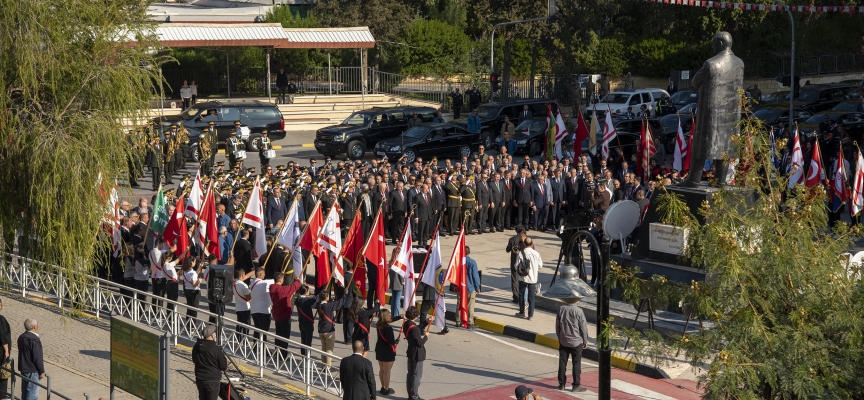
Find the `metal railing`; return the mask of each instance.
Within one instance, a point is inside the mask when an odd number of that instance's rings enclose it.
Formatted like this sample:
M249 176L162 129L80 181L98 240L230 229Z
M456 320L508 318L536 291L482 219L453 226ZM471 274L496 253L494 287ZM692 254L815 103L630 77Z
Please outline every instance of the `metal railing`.
M179 337L194 341L200 338L201 329L217 318L217 314L196 308L197 317L190 317L181 311L189 308L186 304L170 300L83 273L77 273L70 279L63 278L65 273L56 266L4 252L0 254L0 286L9 291L19 290L23 297L29 292L40 292L43 298L54 295L58 307L90 312L99 317L106 313L122 315L158 330L171 333L176 346ZM342 395L342 385L336 373L341 358L286 338L279 338L287 343L290 349L280 348L263 339L265 335L275 339L275 334L223 317L224 322L219 335L226 353L250 363L258 369L258 375L262 378L265 370L303 382L308 396L312 386L337 395ZM328 366L318 359L327 356L335 368ZM294 348L307 351L305 355L293 353ZM228 327L231 326L243 329L248 333L242 333Z
M845 53L847 54L838 54L796 57L795 63L796 67L796 74L800 76L815 76L820 75L864 72L864 54ZM780 76L786 76L790 74L790 67L791 61L789 57L777 57L773 58L754 58L745 60L745 76L749 79L771 79Z
M51 379L49 374L45 373L46 383L44 386L39 380L33 380L15 371L15 361L10 359L10 365L7 369L4 364L0 364L0 369L10 372L11 384L9 387L8 393L14 397L17 380L19 377L22 381L26 381L36 385L40 388L45 390L47 400L51 400L52 396L55 396L65 400L72 400L71 398L61 393L51 389ZM85 400L89 400L90 398L88 394L84 393Z

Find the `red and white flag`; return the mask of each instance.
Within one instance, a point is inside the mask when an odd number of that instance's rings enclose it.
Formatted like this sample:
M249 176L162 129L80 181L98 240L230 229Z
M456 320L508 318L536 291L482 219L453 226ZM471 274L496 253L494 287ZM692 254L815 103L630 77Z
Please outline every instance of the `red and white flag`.
M342 243L339 211L338 204L334 203L321 229L317 240L323 254L328 257L333 270L333 274L332 278L341 286L345 287L344 274L344 267L341 255L342 253Z
M352 262L355 267L352 279L361 293L361 296L365 298L367 294L365 260L362 256L362 252L365 241L362 230L361 210L358 209L348 231L347 236L342 249L342 256Z
M163 235L165 242L176 246L175 255L181 255L188 247L188 230L185 217L183 212L184 208L183 198L181 196L178 200L174 213L169 220Z
M461 229L447 268L448 274L446 280L456 285L459 296L457 308L458 315L464 328L467 328L469 323L468 318L468 302L467 279L467 270L465 258L465 228L463 224Z
M264 209L261 194L260 183L256 179L254 185L249 201L242 219L242 224L246 224L255 229L253 249L253 258L258 258L266 253L267 249L266 242L266 227L264 223Z
M204 193L202 187L200 175L200 167L192 184L192 188L189 195L189 200L185 207L184 214L194 219L198 219L204 199Z
M610 154L609 150L609 146L613 140L617 137L617 132L614 126L611 109L607 109L605 117L605 121L603 131L603 138L601 146L602 157L605 159L608 159Z
M864 159L859 150L858 158L856 164L856 170L852 188L850 211L853 216L858 214L864 207Z
M804 185L809 188L815 187L818 184L825 178L825 172L822 167L821 152L819 145L819 140L816 140L814 144L814 148L810 163L809 171Z
M406 309L411 306L416 304L415 282L416 278L414 273L412 247L412 239L410 221L406 221L403 237L399 247L399 251L397 254L393 264L390 268L405 279L405 285L404 289L403 306Z
M386 304L386 299L385 295L388 287L387 256L385 244L383 215L379 209L372 227L370 234L363 251L364 257L376 267L378 276L377 283L375 290L379 303Z
M787 171L789 175L789 188L793 188L797 185L801 185L805 183L804 174L804 162L799 139L798 130L796 128L793 140L793 148L790 163Z
M683 171L684 161L687 157L689 150L688 141L683 132L679 116L677 133L675 141L675 146L673 162L673 169L677 171ZM693 125L695 125L695 118L693 121Z
M653 141L653 137L649 125L645 123L645 119L643 119L641 127L639 149L638 147L639 157L639 162L638 169L643 179L643 182L648 182L651 177L650 159L657 151Z
M215 254L220 255L220 250L217 224L216 219L215 203L212 186L212 183L206 193L199 218L197 222L197 231L195 237L196 243L204 248L205 255ZM229 260L219 260L226 263Z

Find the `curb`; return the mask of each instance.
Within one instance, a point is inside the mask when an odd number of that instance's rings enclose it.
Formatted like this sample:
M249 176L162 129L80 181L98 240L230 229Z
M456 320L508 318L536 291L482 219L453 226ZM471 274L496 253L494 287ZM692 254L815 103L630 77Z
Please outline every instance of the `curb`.
M554 337L529 331L521 328L500 323L490 320L477 317L475 323L479 329L499 334L513 338L533 343L553 349L559 349L558 339ZM654 379L669 379L670 377L665 372L658 368L645 364L611 354L611 366ZM589 347L583 350L583 358L598 362L598 351L594 348ZM455 312L447 310L445 314L445 318L450 321L457 322ZM386 296L388 306L391 298L389 292ZM429 314L435 311L430 309Z

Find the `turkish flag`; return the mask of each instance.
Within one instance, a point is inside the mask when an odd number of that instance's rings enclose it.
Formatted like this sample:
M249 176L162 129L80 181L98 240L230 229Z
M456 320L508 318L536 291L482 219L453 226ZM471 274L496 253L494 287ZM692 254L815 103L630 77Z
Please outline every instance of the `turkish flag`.
M388 285L388 279L387 256L385 244L383 215L379 209L368 240L364 248L363 253L364 257L376 266L378 276L376 288L376 294L380 304L386 304L386 298L385 296Z
M361 211L358 209L350 227L342 249L342 256L352 262L354 266L353 280L357 287L360 291L363 298L367 295L365 263L362 253L364 243L364 239L362 231Z
M575 135L574 148L574 154L577 158L582 152L582 142L589 138L590 133L588 127L585 122L581 109L578 113L578 125L576 129ZM575 160L573 160L575 165Z
M188 240L188 230L184 214L184 205L183 198L180 197L176 206L174 214L167 224L163 237L167 243L176 245L175 255L179 255L185 252L189 245Z
M465 228L463 224L461 229L447 269L449 274L446 279L457 287L457 291L459 295L457 311L463 327L467 328L469 324L468 317L468 302L467 279L467 268L465 260Z

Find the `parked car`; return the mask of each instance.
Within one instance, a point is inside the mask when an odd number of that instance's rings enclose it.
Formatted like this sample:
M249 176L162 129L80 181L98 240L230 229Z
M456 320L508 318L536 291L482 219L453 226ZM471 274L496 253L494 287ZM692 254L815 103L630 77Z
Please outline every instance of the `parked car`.
M789 110L787 105L783 104L765 106L757 110L753 114L754 117L762 121L769 128L777 127L780 122L788 123L789 117ZM813 114L811 111L799 108L795 108L793 117L795 122L803 122L810 118Z
M553 112L557 112L558 106L556 102L542 99L530 99L528 100L518 100L488 103L482 104L477 108L478 116L481 120L481 140L487 149L492 149L492 144L497 141L505 116L509 118L512 123L517 127L524 119L522 113L525 105L529 108L533 117L547 117L550 104Z
M680 113L663 116L659 119L662 129L661 141L666 146L666 152L670 154L674 152L675 142L677 135L679 123L679 115L680 117L680 123L685 137L689 137L693 122L693 114L689 113Z
M638 143L641 135L641 131L642 119L621 119L623 120L613 120L618 139L614 139L610 145L610 154L615 154L614 149L621 147L627 160L629 160L631 156L637 152ZM660 123L659 119L647 119L655 136L664 130ZM596 152L600 155L600 146L602 145L603 131L603 124L602 121L597 133L597 147ZM589 140L587 139L582 142L582 152L589 151Z
M795 100L795 106L808 110L815 113L831 109L838 104L844 101L858 97L858 86L835 84L827 85L809 85L801 87Z
M670 101L671 105L675 107L680 113L683 108L691 104L697 103L698 96L698 92L694 89L684 89L676 92L671 96Z
M385 156L390 160L396 160L404 156L407 162L412 162L418 157L469 156L478 149L481 143L480 134L468 132L464 123L457 122L455 123L438 123L424 124L413 127L398 136L378 142L374 148L374 153L379 156Z
M353 113L340 124L319 129L316 133L314 145L318 152L326 156L335 156L343 154L354 160L361 159L367 151L373 149L378 142L399 136L407 129L408 119L417 113L422 122L431 122L436 113L436 109L429 107L395 107L393 108L374 108Z
M262 130L267 129L271 139L277 140L285 137L284 119L276 104L258 101L251 102L239 101L213 101L198 103L178 115L157 117L151 120L165 131L172 125L182 123L189 133L190 140L188 157L195 161L200 160L200 152L198 148L198 138L203 130L208 127L209 122L213 122L217 133L219 143L223 145L234 129L236 121L240 121L243 132L240 138L245 144L247 151L254 152L259 151L254 139L259 137Z
M759 104L767 104L774 103L780 101L788 100L787 98L790 92L788 91L778 91L765 96L763 97Z
M645 105L649 111L653 110L658 100L664 95L668 96L668 92L662 89L649 88L647 89L624 90L612 92L603 97L597 104L590 107L592 111L596 108L597 114L604 113L608 110L614 113L617 111L622 113L626 112L628 107L632 107L632 111L635 113L639 112L641 106Z
M524 120L516 127L515 132L516 148L515 153L520 154L527 154L531 156L537 156L542 152L547 132L547 123L545 117L535 117Z
M864 113L859 112L827 111L822 113L816 114L798 125L799 133L805 138L811 141L815 138L817 133L823 134L826 132L819 132L819 124L824 121L824 117L828 117L832 124L839 122L843 124L849 137L854 141L860 141L864 135Z
M839 103L831 109L834 111L855 112L858 111L858 107L860 103L861 104L860 100L850 100Z

